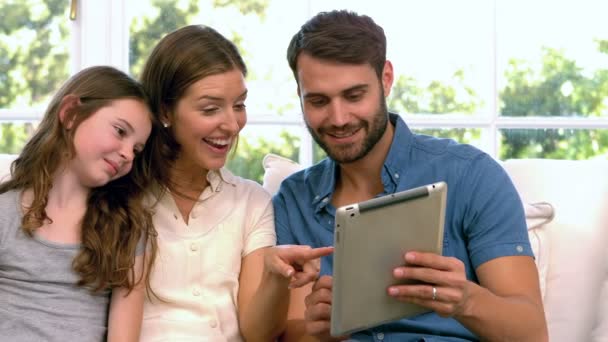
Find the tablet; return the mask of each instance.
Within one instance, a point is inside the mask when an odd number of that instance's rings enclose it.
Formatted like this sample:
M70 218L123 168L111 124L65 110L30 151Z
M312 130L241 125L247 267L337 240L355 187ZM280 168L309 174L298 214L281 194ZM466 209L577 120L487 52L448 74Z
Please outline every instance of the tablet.
M447 186L446 182L439 182L337 208L335 222L332 301L330 333L334 336L340 336L376 326L388 322L430 311L414 304L400 302L387 294L387 288L392 285L403 284L409 281L398 281L392 276L393 268L405 264L403 255L408 251L430 252L442 255L445 208L446 208Z

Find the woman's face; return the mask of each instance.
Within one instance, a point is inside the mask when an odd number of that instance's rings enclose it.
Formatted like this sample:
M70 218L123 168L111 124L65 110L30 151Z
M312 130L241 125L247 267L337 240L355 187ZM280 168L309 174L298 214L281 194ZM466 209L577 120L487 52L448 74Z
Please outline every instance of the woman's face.
M226 162L227 157L240 131L247 122L245 102L247 94L243 73L238 68L224 73L208 76L192 84L178 101L173 114L171 123L175 138L182 148L177 162L181 167L213 170L221 168Z

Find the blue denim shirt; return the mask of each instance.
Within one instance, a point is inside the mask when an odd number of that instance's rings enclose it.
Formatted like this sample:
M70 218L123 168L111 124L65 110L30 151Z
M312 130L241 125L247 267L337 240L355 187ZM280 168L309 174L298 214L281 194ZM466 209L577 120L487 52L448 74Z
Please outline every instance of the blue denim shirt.
M390 121L395 127L395 134L381 173L384 192L378 195L389 194L444 180L448 185L447 205L445 218L443 255L459 258L465 264L467 279L479 283L474 270L487 261L504 256L524 255L533 256L528 237L522 203L509 177L500 165L487 154L469 145L459 144L449 139L441 139L412 133L402 119L397 114L390 114ZM292 175L283 181L278 192L273 198L278 244L309 245L313 247L332 246L334 242L334 219L336 210L331 203L339 166L332 160L327 158L315 165ZM353 339L359 341L462 341L479 339L453 318L443 318L433 313L429 313L389 323L351 335ZM321 274L333 274L333 256L323 257L321 264Z

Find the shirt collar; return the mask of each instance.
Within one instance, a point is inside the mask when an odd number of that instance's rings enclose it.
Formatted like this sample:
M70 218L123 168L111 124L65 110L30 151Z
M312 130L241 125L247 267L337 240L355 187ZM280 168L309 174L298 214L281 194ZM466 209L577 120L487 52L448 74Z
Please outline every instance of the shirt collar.
M389 120L395 127L393 139L388 153L384 163L384 170L388 172L393 182L398 183L399 179L403 177L408 167L410 162L409 158L414 136L413 134L402 118L398 115L393 113L389 113Z
M209 170L207 174L207 180L212 191L217 192L221 191L222 187L224 183L229 184L236 187L236 178L227 168L222 168L218 170Z

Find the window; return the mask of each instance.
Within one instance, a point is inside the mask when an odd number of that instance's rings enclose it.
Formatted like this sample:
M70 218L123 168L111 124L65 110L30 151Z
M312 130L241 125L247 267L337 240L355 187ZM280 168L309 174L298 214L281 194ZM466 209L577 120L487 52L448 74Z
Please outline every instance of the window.
M418 132L453 138L461 142L473 144L499 159L526 158L589 159L608 158L608 26L602 24L608 5L595 0L493 0L429 0L425 1L311 0L284 1L280 0L78 0L78 20L69 22L69 1L0 1L0 13L9 13L8 20L2 20L0 38L0 118L3 122L0 152L16 153L33 127L31 122L40 117L44 100L70 72L92 64L111 64L138 76L147 54L162 35L186 24L206 24L215 28L238 44L249 68L248 127L243 131L238 151L228 166L244 177L262 180L261 156L269 152L279 153L309 166L324 155L314 144L303 124L293 78L285 58L286 48L290 38L307 18L322 10L345 8L369 15L386 30L389 57L397 74L389 100L389 108L401 114L409 125Z
M0 1L0 12L3 16L0 25L0 153L18 153L35 128L46 101L69 75L70 54L69 47L71 33L70 26L66 20L69 13L68 1L46 1L38 0L16 1Z

